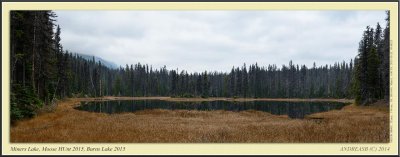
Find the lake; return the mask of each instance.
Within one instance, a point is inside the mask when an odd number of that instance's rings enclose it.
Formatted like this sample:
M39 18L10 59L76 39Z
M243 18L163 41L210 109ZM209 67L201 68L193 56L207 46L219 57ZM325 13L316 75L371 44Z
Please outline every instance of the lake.
M222 100L214 101L197 101L193 102L181 101L182 102L175 101L153 100L114 100L112 101L101 101L81 102L81 106L75 107L75 109L92 112L98 112L111 114L127 112L133 112L141 110L150 109L184 110L198 110L205 111L218 110L237 111L254 110L267 112L276 115L287 115L291 118L304 118L306 115L314 113L323 112L331 110L338 110L345 106L349 104L337 102L293 102L271 101L220 101Z

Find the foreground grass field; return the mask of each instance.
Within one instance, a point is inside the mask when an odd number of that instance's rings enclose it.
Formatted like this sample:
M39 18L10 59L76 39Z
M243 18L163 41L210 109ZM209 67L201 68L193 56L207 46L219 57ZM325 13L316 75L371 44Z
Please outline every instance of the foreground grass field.
M43 113L32 119L20 121L16 125L11 127L11 142L134 142L146 143L161 142L206 143L211 142L215 143L228 142L242 143L255 142L288 142L292 143L313 142L389 142L389 109L382 101L371 106L363 107L352 105L345 106L342 110L334 110L310 115L303 119L291 119L286 116L279 116L259 111L244 111L240 112L222 111L152 110L145 110L132 113L114 114L92 113L73 109L80 101L89 100L101 100L90 98L71 98L59 102L55 110L50 113ZM147 98L122 98L106 97L107 100L116 99L149 99ZM174 99L161 97L157 99L169 99L173 101L184 101L178 98ZM301 99L293 99L290 101L305 101ZM316 99L310 101L329 101ZM343 102L348 100L333 100Z

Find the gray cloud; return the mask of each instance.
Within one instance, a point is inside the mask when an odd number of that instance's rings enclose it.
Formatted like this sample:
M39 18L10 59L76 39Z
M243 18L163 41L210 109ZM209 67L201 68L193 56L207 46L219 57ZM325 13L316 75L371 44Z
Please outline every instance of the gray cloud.
M248 65L256 62L260 65L276 64L280 66L288 63L291 59L296 64L305 64L311 67L314 61L319 65L331 64L335 62L348 61L357 54L358 43L367 24L374 27L378 22L385 27L385 11L379 11L56 11L58 22L62 30L61 36L64 48L71 51L91 55L95 55L120 65L140 63L146 63L156 68L166 65L168 69L184 69L190 72L197 71L228 71L234 66L241 66L244 62Z

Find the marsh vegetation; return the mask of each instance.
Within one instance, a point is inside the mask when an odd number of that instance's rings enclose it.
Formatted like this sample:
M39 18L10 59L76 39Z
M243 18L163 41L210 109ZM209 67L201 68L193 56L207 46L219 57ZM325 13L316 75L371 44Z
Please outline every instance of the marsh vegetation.
M290 118L286 115L276 115L266 112L254 110L237 111L214 110L210 111L190 110L149 109L115 114L82 111L73 108L80 106L81 102L92 101L105 101L101 99L85 98L74 98L61 101L54 112L42 114L32 119L19 121L17 125L11 128L11 142L77 142L81 143L98 142L159 143L210 143L230 142L239 143L263 143L267 142L288 143L297 143L310 142L323 143L346 142L377 142L381 143L389 142L389 110L383 102L378 102L370 106L357 106L353 104L345 106L341 109L307 115L302 119ZM165 100L174 98L162 98Z
M367 26L361 38L357 55L347 61L336 61L333 65L309 66L296 64L290 60L287 65L283 64L280 68L276 64L262 65L255 63L234 67L227 72L209 71L186 72L186 70L170 69L166 67L154 68L150 65L138 63L117 67L110 67L102 60L70 52L64 49L61 43L61 27L55 23L57 17L53 11L12 11L10 33L10 75L10 104L11 142L330 142L389 142L389 56L390 44L389 11L386 18L387 24L383 29L378 22L375 28Z

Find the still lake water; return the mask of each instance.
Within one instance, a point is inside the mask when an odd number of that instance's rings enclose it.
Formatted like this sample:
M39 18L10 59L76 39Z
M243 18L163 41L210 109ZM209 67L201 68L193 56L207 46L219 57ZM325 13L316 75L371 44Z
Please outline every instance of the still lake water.
M255 110L267 112L277 115L287 115L291 118L304 118L305 115L332 110L337 110L343 107L348 104L337 102L292 102L270 101L247 101L243 102L235 101L209 101L187 102L178 102L158 100L127 100L117 101L103 101L81 102L81 105L75 108L75 109L87 111L92 112L98 112L112 114L116 113L129 112L134 112L139 110L152 109L184 110L200 110L204 111L217 110L238 111L251 110Z

